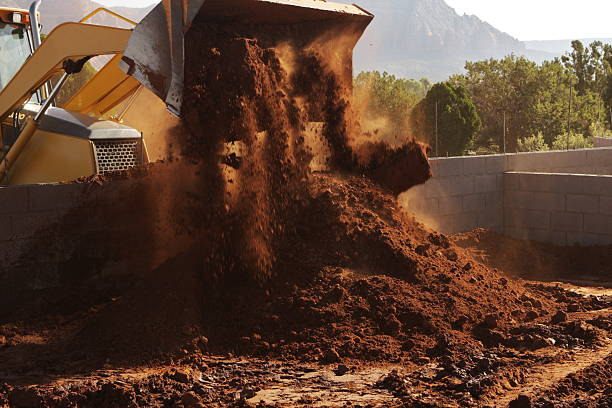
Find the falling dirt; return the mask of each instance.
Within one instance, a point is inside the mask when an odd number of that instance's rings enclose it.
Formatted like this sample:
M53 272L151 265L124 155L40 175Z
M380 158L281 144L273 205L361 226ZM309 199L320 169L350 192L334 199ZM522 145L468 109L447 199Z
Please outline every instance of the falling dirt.
M183 117L187 131L182 144L183 158L177 162L156 164L136 172L108 175L114 182L98 177L80 181L86 189L107 191L73 210L46 233L52 244L37 243L23 257L41 257L38 273L44 275L54 253L74 245L75 234L97 223L116 221L123 227L79 242L69 260L53 267L53 286L29 287L27 273L13 275L12 292L0 315L0 406L21 407L239 407L258 406L485 407L523 403L545 407L544 394L558 406L569 406L574 393L583 393L589 373L597 373L594 395L584 395L602 406L610 401L609 368L612 299L604 294L583 294L558 285L522 279L526 266L481 249L471 237L448 237L427 228L400 208L394 195L430 177L425 147L411 140L394 148L362 135L350 108L350 88L313 37L292 33L303 41L292 45L287 27L231 26L196 20L187 37L188 50ZM331 152L327 173L310 171L311 152L305 147L304 132L312 122L323 123L322 134ZM578 259L556 276L548 263L526 265L536 277L544 269L555 278L582 270ZM542 387L534 387L546 368L555 372ZM544 257L546 250L532 247L529 253ZM292 47L292 64L287 63L287 47ZM118 200L127 190L130 200ZM104 196L111 204L99 205Z

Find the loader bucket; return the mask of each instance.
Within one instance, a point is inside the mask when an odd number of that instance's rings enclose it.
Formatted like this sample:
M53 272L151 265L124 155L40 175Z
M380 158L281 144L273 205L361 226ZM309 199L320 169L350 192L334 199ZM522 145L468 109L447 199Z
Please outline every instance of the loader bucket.
M354 5L341 4L314 0L163 0L134 29L123 58L122 69L127 73L133 76L165 102L169 110L175 114L180 115L183 96L183 90L185 51L185 35L196 18L198 22L228 24L242 24L264 26L306 26L310 37L331 41L342 35L343 41L329 46L344 48L334 51L347 56L344 66L346 75L352 75L352 50L374 16Z

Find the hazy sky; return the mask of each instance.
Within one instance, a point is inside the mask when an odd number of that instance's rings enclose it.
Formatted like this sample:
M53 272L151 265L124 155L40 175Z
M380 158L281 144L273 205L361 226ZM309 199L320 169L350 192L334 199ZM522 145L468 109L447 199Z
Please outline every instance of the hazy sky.
M575 39L580 38L603 37L612 38L612 25L610 21L612 14L612 0L468 0L446 0L446 2L460 14L466 13L475 15L491 24L495 27L521 40Z
M612 14L612 0L464 0L446 0L446 2L460 14L474 14L501 30L521 40L575 39L580 38L601 37L612 38L612 25L610 21ZM150 5L160 0L96 0L106 5L140 7ZM350 0L358 4L360 0Z
M106 6L115 6L136 7L142 7L159 2L159 0L97 0L95 1Z

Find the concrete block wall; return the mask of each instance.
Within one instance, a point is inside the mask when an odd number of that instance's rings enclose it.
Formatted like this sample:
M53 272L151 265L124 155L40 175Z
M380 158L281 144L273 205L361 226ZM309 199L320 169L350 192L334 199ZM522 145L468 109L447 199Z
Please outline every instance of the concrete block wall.
M38 232L43 230L59 220L67 211L80 203L85 192L85 184L48 184L46 185L31 185L0 187L0 251L1 267L5 268L19 264L22 250L30 244ZM27 253L22 255L27 258Z
M161 168L133 178L106 183L26 185L0 188L0 297L21 290L48 288L69 280L76 281L127 273L134 274L149 271L188 246L191 238L172 228L172 213L176 211L177 199L190 193L190 186L196 185L189 178L198 179L198 173L188 164L175 164L177 173ZM91 267L87 270L74 269L83 259L87 259ZM180 174L185 183L178 183L175 174ZM27 272L27 279L22 278Z
M501 230L503 226L502 219L503 205L503 176L506 159L502 154L491 156L442 158L430 160L433 175L432 179L423 185L414 187L400 196L400 202L403 206L416 215L419 220L444 233L452 233L470 230L479 227L483 227L495 230Z
M593 139L594 145L594 147L598 148L601 147L612 147L612 138L608 137L594 137Z
M612 174L612 147L604 147L602 148L586 149L563 151L552 151L511 154L506 155L506 171L545 172L580 174Z
M504 176L504 233L517 238L548 242L563 245L581 244L586 245L597 245L612 244L612 176L515 172L507 172Z
M516 171L529 172L596 174L612 174L612 147L565 151L554 151L482 156L471 156L430 159L433 176L425 185L415 187L400 196L400 203L420 220L431 227L445 233L455 233L468 231L475 228L486 228L500 231L504 231L504 189L504 173ZM546 195L537 198L546 201ZM570 183L571 176L566 181Z

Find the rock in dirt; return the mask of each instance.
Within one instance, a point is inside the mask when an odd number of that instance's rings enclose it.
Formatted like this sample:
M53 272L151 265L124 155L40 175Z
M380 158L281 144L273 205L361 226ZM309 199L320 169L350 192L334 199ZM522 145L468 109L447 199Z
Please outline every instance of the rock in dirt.
M247 388L249 387L242 389L240 393L240 399L242 400L246 400L255 397L256 393L256 391L252 388Z
M173 370L173 371L169 373L169 377L174 380L178 382L185 383L189 383L190 381L190 376L187 372L180 370Z
M489 314L485 316L484 322L485 326L491 329L494 329L498 327L498 324L499 318L497 314Z
M508 408L532 408L531 400L528 396L524 395L521 395L518 397L509 404Z
M325 351L321 359L321 362L325 364L331 364L339 362L341 359L338 353L335 349L332 348Z
M342 376L350 372L350 368L347 366L343 364L339 365L338 366L334 371L334 374L337 376Z
M200 398L195 392L191 391L184 393L181 397L181 401L183 405L184 408L197 408L204 407Z
M567 314L562 311L558 311L551 319L551 323L555 324L567 321Z
M18 388L11 391L9 395L9 400L12 407L19 408L37 408L42 407L42 399L36 391L37 390L26 388Z

